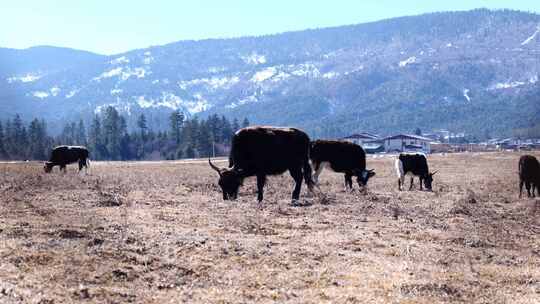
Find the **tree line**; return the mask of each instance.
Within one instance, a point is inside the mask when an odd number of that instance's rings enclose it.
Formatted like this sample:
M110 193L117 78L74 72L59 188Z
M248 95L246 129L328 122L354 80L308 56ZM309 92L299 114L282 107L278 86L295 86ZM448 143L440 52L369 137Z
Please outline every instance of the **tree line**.
M172 112L168 118L169 127L167 131L154 131L148 127L145 115L141 114L137 117L136 128L132 130L128 130L125 118L113 107L108 107L94 116L87 127L83 120L66 123L60 134L53 136L48 134L46 122L42 119L34 119L26 125L18 114L12 119L0 122L0 159L21 160L47 160L51 150L56 145L79 145L88 147L91 159L98 160L110 160L177 159L227 155L233 134L239 129L250 124L246 117L241 123L235 118L231 121L224 116L212 115L205 119L194 118L186 118L182 112L177 110Z

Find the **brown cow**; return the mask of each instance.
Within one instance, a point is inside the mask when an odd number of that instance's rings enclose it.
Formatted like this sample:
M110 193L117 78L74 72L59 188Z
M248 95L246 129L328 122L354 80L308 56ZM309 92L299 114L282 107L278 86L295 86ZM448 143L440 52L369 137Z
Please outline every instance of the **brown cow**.
M521 199L522 194L522 190L524 183L527 190L528 197L535 197L535 190L540 193L540 164L538 160L534 156L530 155L522 155L519 160L519 176L520 180L519 189L519 196ZM531 187L532 189L532 194L531 191Z

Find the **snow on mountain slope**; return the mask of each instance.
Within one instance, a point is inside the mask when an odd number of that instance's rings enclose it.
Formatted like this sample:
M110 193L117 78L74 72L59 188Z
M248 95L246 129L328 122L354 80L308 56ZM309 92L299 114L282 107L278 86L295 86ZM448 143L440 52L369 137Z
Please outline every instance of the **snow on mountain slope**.
M534 33L520 44L523 45L521 46L529 44L532 40L533 41L540 32L540 25L539 25Z

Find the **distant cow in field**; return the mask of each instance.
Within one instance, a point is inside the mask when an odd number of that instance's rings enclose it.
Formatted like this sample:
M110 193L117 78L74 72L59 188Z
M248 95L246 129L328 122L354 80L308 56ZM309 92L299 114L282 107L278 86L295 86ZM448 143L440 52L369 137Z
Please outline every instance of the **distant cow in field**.
M522 155L519 160L519 176L520 180L519 189L519 196L521 199L522 194L522 190L524 183L527 190L528 197L535 197L535 187L540 196L540 164L538 160L534 156L530 155ZM532 195L530 190L532 187Z
M236 132L232 140L232 145L229 160L229 168L218 168L209 160L209 164L219 175L219 184L222 189L224 200L236 199L239 188L242 184L245 177L256 176L258 192L257 198L259 202L263 200L263 190L266 180L266 176L281 174L288 170L295 181L295 185L292 195L292 201L298 201L303 177L311 191L313 183L311 177L311 167L309 163L309 150L310 140L307 134L300 130L293 128L261 127L254 126L241 129Z
M396 170L398 177L398 185L400 192L402 189L402 183L404 186L404 179L406 174L411 174L411 181L410 185L409 190L411 190L413 185L414 180L414 176L418 176L420 181L420 190L423 190L422 186L422 182L423 182L427 190L432 190L432 185L433 177L436 172L430 173L429 170L426 156L421 153L402 153L396 158L395 163Z
M366 170L366 155L362 147L353 143L343 141L321 140L317 140L311 143L310 158L315 170L314 181L318 184L318 177L322 171L324 166L328 164L331 169L336 172L345 174L345 186L352 189L352 177L356 176L359 187L366 186L369 179L375 175L374 170Z
M80 172L84 166L88 170L89 162L89 153L86 147L80 146L57 146L52 150L50 160L45 163L44 168L45 172L47 173L51 172L54 166L60 166L60 170L64 170L66 173L66 165L73 163L78 162Z

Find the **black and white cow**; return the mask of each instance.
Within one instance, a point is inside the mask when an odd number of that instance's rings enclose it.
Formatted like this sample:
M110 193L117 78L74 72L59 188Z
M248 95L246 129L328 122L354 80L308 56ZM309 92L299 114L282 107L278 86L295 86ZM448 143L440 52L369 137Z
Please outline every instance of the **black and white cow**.
M437 172L430 173L429 170L426 155L422 153L402 153L395 159L395 164L396 172L398 176L398 185L400 192L402 189L402 183L404 186L404 179L406 174L411 174L411 183L409 189L410 191L412 189L414 178L414 176L418 176L420 181L420 190L422 190L422 181L428 190L432 190L432 186L433 176Z
M366 155L362 147L353 143L343 141L321 140L317 140L311 143L310 158L315 171L314 176L314 181L318 184L318 177L321 173L325 165L328 165L334 172L345 173L345 186L352 189L352 176L356 176L359 187L366 186L369 179L375 175L374 170L366 170Z
M528 197L535 197L535 187L540 196L540 164L538 160L534 156L530 155L522 155L519 160L519 177L520 181L519 188L519 197L521 198L524 183L527 191ZM530 190L532 187L532 196Z
M88 170L89 162L89 152L86 147L80 146L57 146L52 150L50 160L45 163L44 167L44 171L47 173L51 172L54 166L60 166L60 170L64 170L66 173L66 165L73 163L78 162L80 172L84 166Z
M307 134L296 128L285 128L254 126L241 129L236 132L232 140L232 145L229 160L229 168L218 168L209 160L209 164L219 175L218 183L223 191L223 200L233 200L237 198L238 190L242 183L244 178L256 175L258 192L257 198L259 202L263 200L263 190L266 180L266 176L281 174L288 170L296 183L292 195L293 201L298 201L303 177L311 190L313 183L311 177L311 167L309 163L309 150L310 140Z

